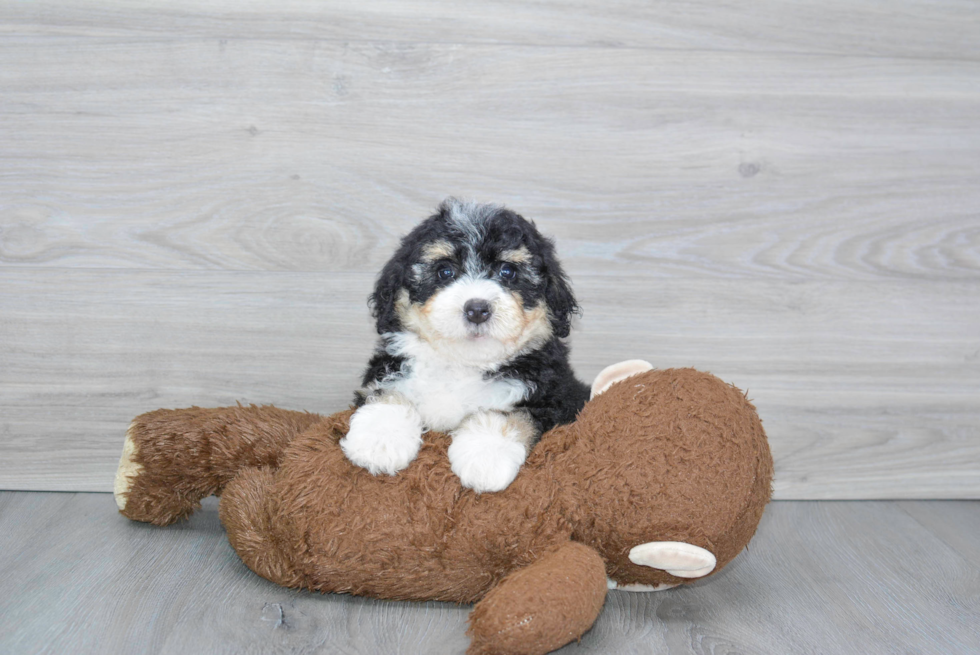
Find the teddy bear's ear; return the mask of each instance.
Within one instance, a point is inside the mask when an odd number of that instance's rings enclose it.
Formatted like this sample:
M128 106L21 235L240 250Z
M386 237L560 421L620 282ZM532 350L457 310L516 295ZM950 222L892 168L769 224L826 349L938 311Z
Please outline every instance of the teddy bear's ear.
M404 288L408 250L403 246L383 268L375 284L374 290L368 300L373 315L376 320L376 329L379 334L399 331L401 327L401 322L395 310L395 299L400 289Z

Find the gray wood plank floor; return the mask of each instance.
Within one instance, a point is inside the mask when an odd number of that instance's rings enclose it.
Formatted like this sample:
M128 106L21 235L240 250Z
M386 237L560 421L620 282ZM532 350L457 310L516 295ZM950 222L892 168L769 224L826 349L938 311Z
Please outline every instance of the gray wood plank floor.
M347 596L314 594L280 588L249 572L228 545L212 498L189 522L163 529L130 522L117 514L109 494L0 492L0 653L365 653L463 653L468 607L437 603L383 602ZM980 647L980 501L794 502L772 503L751 546L717 576L685 588L654 594L611 593L596 625L581 641L563 648L562 653L863 653L977 653Z

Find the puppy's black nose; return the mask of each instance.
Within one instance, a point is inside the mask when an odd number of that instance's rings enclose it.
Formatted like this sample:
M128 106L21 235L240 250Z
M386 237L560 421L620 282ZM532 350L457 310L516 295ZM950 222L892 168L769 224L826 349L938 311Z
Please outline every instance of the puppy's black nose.
M481 299L470 299L464 305L463 309L467 320L474 324L480 324L488 320L492 314L489 303L485 300Z

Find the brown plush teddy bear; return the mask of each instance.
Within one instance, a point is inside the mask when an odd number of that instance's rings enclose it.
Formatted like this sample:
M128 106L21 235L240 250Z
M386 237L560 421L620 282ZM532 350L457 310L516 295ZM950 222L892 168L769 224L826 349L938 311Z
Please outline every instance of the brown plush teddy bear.
M395 476L375 476L348 461L337 442L345 435L352 409L327 417L266 407L160 410L137 417L129 429L116 481L116 498L123 515L162 526L189 515L206 495L221 493L219 516L238 555L257 574L285 586L394 599L478 602L469 619L470 653L546 653L580 637L595 622L609 587L646 592L678 585L719 570L748 544L771 494L772 460L760 420L744 393L712 376L692 369L653 370L649 364L635 360L606 368L593 385L593 395L574 423L555 428L542 437L513 483L501 492L480 494L462 487L448 465L448 435L429 432L415 462Z

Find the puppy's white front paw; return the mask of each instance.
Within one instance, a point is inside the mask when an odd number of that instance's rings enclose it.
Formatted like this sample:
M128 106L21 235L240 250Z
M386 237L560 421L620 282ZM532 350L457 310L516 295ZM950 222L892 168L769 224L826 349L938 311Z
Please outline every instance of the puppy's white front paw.
M351 416L349 432L339 443L348 459L353 463L366 469L373 475L384 473L391 475L407 467L416 457L422 442L422 425L420 416L415 408L409 405L378 402L362 406Z
M515 478L526 457L525 445L516 440L503 415L496 413L480 413L467 420L454 432L448 455L452 470L460 479L462 485L479 493L500 491L506 488Z

